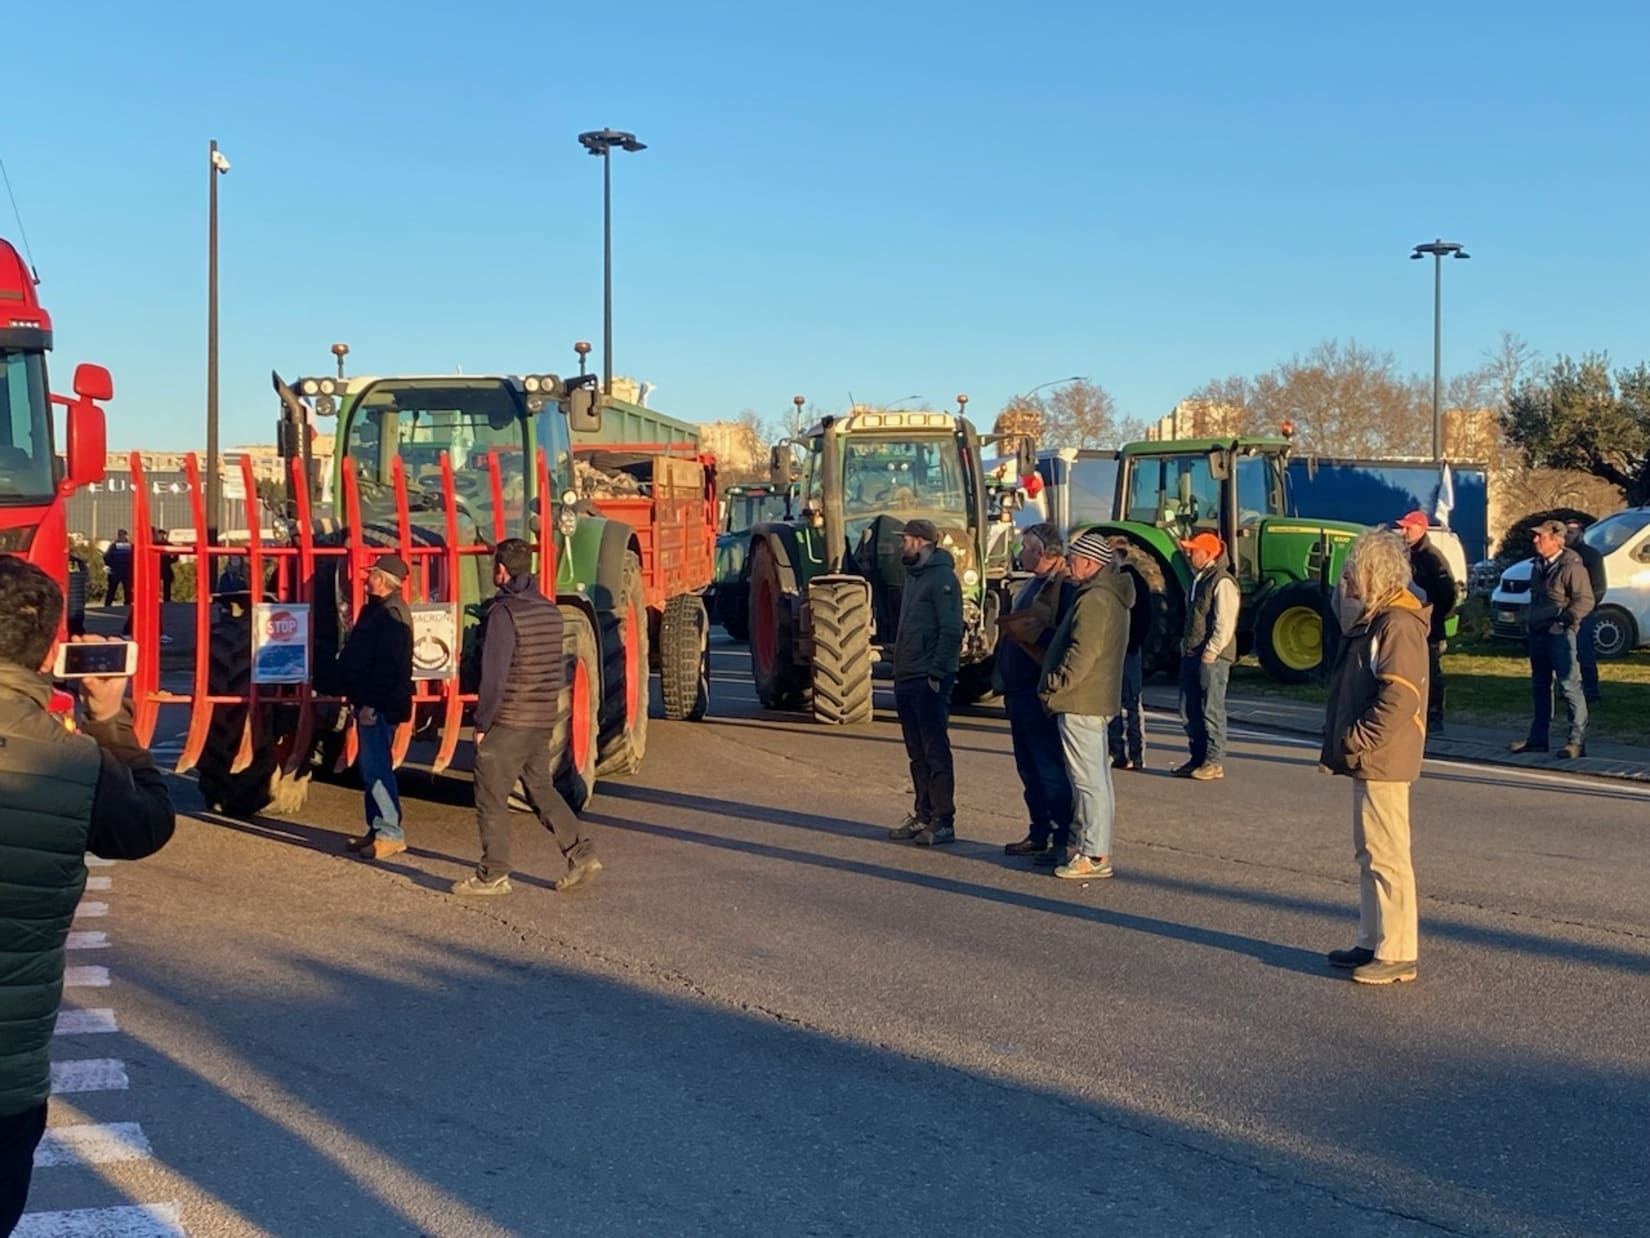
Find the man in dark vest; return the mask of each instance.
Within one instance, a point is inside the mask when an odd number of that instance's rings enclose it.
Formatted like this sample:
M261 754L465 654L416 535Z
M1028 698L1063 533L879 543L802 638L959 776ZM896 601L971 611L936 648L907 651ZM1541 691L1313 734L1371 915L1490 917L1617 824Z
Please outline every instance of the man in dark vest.
M348 847L365 858L379 859L405 852L404 830L391 744L397 727L412 717L412 617L401 590L410 569L398 555L384 554L373 563L367 578L368 597L339 656L339 668L347 701L354 708L358 749L358 769L365 795L366 833L349 840Z
M501 895L510 893L510 793L520 780L543 827L550 831L567 862L567 871L555 884L559 892L584 884L603 869L588 834L553 784L551 743L563 679L563 622L558 606L540 592L533 575L533 553L526 541L512 537L499 542L494 553L494 579L498 591L488 608L483 631L481 681L473 720L475 749L474 787L482 854L475 874L452 885L452 893L463 895Z
M1225 544L1213 532L1202 532L1180 543L1194 574L1187 592L1179 678L1181 718L1187 731L1191 759L1173 771L1174 775L1202 781L1222 779L1226 734L1226 693L1230 670L1237 658L1236 631L1241 600L1237 581L1225 564Z
M26 1204L35 1149L45 1128L50 1081L48 1051L62 994L65 941L86 881L85 852L112 859L137 859L157 852L172 836L175 815L163 780L148 752L136 742L124 702L125 678L81 679L82 733L74 734L46 709L53 690L45 672L54 662L64 599L47 573L19 558L0 555L0 784L5 787L6 805L0 813L0 1015L0 1234L10 1234Z

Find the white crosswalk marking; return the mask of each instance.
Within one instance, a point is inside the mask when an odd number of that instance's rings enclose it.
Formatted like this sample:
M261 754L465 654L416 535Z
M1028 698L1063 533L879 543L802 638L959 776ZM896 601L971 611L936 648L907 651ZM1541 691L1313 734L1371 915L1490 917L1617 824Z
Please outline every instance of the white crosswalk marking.
M165 1203L25 1214L13 1232L13 1238L180 1238L188 1232L182 1227L178 1204Z
M130 1086L124 1063L116 1059L81 1059L50 1063L51 1089L53 1094L67 1094L98 1091L125 1090Z
M95 892L108 892L112 887L112 878L105 876L89 876L86 881L85 890Z
M110 984L108 968L100 966L83 966L67 966L64 971L64 987L106 987Z
M73 1035L113 1033L118 1030L113 1009L105 1008L73 1008L59 1010L54 1031L55 1035Z
M106 949L110 946L107 932L97 931L70 931L67 936L65 944L66 949L73 950Z
M36 1169L66 1165L103 1164L148 1159L152 1156L152 1147L138 1123L110 1123L68 1125L51 1129L46 1132L35 1152L34 1163Z
M77 920L85 918L97 918L107 916L109 909L108 903L99 901L82 901L77 908L74 917Z

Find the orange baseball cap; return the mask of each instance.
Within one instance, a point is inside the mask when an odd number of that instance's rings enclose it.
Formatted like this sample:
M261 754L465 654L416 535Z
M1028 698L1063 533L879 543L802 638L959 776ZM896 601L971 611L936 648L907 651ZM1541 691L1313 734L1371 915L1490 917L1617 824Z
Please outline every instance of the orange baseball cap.
M1187 552L1194 550L1201 550L1213 557L1219 558L1225 551L1224 542L1216 535L1210 532L1200 532L1193 537L1179 542L1180 547Z
M1395 522L1395 528L1418 528L1424 531L1430 528L1430 521L1426 514L1418 509L1408 513Z

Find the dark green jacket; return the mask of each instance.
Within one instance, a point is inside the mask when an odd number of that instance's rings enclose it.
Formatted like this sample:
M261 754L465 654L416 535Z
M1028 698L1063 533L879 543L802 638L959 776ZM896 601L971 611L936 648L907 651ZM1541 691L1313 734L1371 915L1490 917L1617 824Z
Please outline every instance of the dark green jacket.
M26 1112L45 1101L49 1092L48 1050L61 997L65 940L86 881L85 852L121 859L138 858L158 850L171 837L175 818L164 782L146 751L135 743L128 715L86 726L85 734L71 734L47 710L51 685L41 675L0 663L0 1118Z
M1045 657L1039 696L1048 712L1093 716L1114 717L1120 712L1122 674L1130 627L1130 612L1135 600L1135 587L1129 574L1104 568L1079 585L1074 603L1055 635Z
M899 624L893 654L895 680L929 677L942 678L958 673L963 635L961 589L955 572L953 556L945 549L936 547L925 563L907 568L907 579L901 600Z

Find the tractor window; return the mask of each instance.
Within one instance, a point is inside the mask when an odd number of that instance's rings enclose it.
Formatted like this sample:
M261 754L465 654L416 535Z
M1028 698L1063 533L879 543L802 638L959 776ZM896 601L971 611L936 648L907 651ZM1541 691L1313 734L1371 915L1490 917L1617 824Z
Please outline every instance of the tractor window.
M0 348L0 502L24 500L40 501L50 498L54 490L53 463L50 436L49 402L43 358L39 353Z
M844 511L849 516L898 511L915 511L963 514L967 509L967 499L956 441L950 436L913 440L853 435L844 440Z
M1235 473L1239 528L1257 525L1265 516L1284 514L1281 463L1276 457L1250 455L1238 457L1235 463Z
M1113 518L1117 475L1117 461L1109 455L1103 458L1081 457L1071 462L1069 472L1069 522L1072 527L1109 521Z
M1220 484L1212 477L1207 456L1199 452L1166 456L1133 456L1127 462L1127 520L1175 530L1184 537L1199 529L1220 532Z
M382 521L395 518L391 459L398 454L402 460L411 510L440 513L443 503L440 458L445 451L452 462L456 502L481 535L491 536L494 512L488 468L489 452L498 451L507 525L517 525L527 485L523 437L524 407L513 389L495 379L470 385L444 380L438 383L416 382L379 383L368 389L352 414L346 441L359 484L364 519Z
M772 521L783 520L785 515L785 500L782 492L758 492L734 493L727 496L727 516L724 531L735 533L745 532L757 524Z

